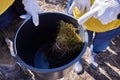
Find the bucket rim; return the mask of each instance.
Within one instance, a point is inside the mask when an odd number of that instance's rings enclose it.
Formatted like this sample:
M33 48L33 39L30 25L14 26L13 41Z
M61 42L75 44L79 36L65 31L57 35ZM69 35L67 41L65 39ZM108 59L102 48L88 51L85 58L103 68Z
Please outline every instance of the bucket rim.
M85 35L84 45L82 51L80 53L82 54L80 54L73 60L65 65L64 65L60 67L49 69L42 69L34 67L30 65L29 65L22 60L18 55L17 53L18 53L16 46L16 44L17 36L19 32L22 27L27 21L31 19L32 18L27 18L18 29L16 33L14 39L14 40L13 44L14 42L13 47L15 53L13 54L15 54L14 58L16 59L18 64L23 66L24 67L36 72L42 73L46 73L57 72L65 69L71 66L78 61L79 61L82 56L85 52L87 47L88 41L88 35L87 31L84 26L81 26L83 28ZM65 14L67 13L57 12L45 12L40 14L60 14L73 18L74 20L78 20L77 19L70 15ZM78 26L80 26L80 25L79 23Z

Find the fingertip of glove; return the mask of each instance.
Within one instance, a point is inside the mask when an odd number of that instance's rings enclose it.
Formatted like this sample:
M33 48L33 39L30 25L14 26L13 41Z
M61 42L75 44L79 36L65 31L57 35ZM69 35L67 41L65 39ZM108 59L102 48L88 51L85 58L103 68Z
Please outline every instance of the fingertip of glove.
M26 19L27 17L27 15L23 14L25 15L20 15L19 17L23 19Z
M33 21L34 25L37 26L39 25L39 22L38 21L36 22Z
M83 21L78 19L78 24L83 25L84 22Z

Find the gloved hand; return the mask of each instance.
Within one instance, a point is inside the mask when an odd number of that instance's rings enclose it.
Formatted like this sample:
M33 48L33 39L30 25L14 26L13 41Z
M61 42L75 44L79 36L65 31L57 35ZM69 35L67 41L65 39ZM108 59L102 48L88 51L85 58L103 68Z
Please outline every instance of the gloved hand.
M112 21L117 19L117 17L120 12L120 5L118 1L116 0L95 0L95 1L91 8L89 12L88 12L78 19L78 23L80 24L84 24L85 20L86 21L93 16L98 19L103 23L101 24L107 24Z
M33 22L35 26L38 26L39 24L39 14L42 13L42 10L39 5L36 1L37 0L23 0L22 2L24 6L26 11L27 11L27 15L23 15L19 17L24 18L26 18L30 16L31 14Z
M69 14L72 14L74 7L80 8L78 9L82 12L84 12L85 8L87 12L88 11L90 10L90 0L73 0L73 2L68 11Z

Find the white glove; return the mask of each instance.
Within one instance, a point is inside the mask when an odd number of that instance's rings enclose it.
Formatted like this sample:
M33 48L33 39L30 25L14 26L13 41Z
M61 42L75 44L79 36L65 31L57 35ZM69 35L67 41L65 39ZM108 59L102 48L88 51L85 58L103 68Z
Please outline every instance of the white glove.
M27 11L27 15L23 15L19 17L24 18L26 18L31 15L32 17L33 22L35 26L38 26L39 24L39 14L42 13L42 10L39 5L36 1L37 0L23 0L22 2L24 6L26 11Z
M73 11L74 7L80 8L78 9L82 12L84 12L85 8L87 12L88 11L90 10L90 0L73 0L73 2L68 11L69 14L70 12L70 15Z
M95 0L95 1L91 8L89 12L88 12L78 19L78 23L80 24L84 24L85 20L86 21L93 16L98 19L103 23L101 24L107 24L112 21L117 19L117 17L120 12L120 5L118 1L116 0Z

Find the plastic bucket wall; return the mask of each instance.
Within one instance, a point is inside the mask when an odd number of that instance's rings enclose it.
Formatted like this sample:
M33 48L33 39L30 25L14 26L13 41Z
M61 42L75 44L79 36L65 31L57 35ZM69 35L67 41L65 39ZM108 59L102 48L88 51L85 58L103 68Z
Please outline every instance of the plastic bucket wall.
M78 25L77 20L71 16L69 16L65 14L57 12L47 12L39 15L39 26L34 26L34 25L31 18L27 20L21 25L16 34L14 40L14 44L15 58L16 58L18 62L21 66L29 69L46 80L54 80L60 78L62 78L67 72L67 75L70 71L75 62L77 62L82 56L85 53L88 41L88 36L86 31L83 26ZM75 27L79 27L80 31L79 32L81 33L79 33L83 40L84 44L82 51L79 54L75 59L65 65L62 66L57 68L47 69L48 68L44 69L36 68L34 65L34 57L37 50L39 48L47 42L45 41L52 41L55 36L52 36L52 34L56 34L56 29L60 20L62 20L66 22L72 23Z

